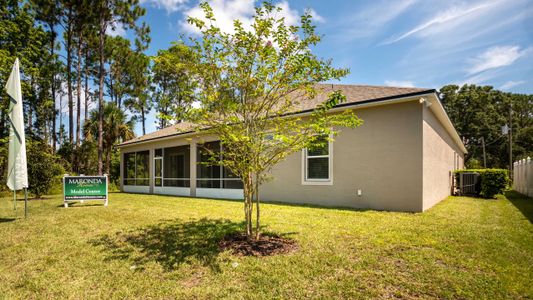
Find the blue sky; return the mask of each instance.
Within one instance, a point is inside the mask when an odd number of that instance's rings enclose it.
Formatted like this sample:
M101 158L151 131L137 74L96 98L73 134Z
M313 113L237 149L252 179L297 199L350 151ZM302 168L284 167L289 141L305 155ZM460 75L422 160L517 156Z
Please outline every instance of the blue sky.
M351 73L340 82L344 83L438 88L443 85L453 83L457 84L470 83L482 85L491 85L499 89L521 93L533 94L533 0L520 0L458 1L434 0L318 1L295 0L273 2L285 9L283 13L288 23L296 23L299 16L308 8L315 17L317 31L324 35L322 43L312 50L322 58L332 58L336 66L349 68ZM188 15L199 14L198 0L141 0L142 5L147 9L147 14L141 19L150 25L152 41L147 54L155 55L159 49L165 49L182 34L188 35L196 33L185 21ZM215 0L211 2L220 28L231 31L231 20L238 18L245 24L251 20L254 5L259 4L251 0ZM152 111L147 121L147 133L155 130L154 115ZM119 28L112 34L129 35ZM139 123L135 133L140 134L141 128Z

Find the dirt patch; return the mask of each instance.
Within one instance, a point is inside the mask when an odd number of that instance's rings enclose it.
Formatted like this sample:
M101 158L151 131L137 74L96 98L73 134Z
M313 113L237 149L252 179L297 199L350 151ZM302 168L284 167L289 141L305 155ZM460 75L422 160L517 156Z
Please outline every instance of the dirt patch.
M226 236L219 243L220 250L229 250L238 256L269 256L294 252L299 248L295 240L272 234L261 235L258 239L252 238L247 238L243 233L237 233Z

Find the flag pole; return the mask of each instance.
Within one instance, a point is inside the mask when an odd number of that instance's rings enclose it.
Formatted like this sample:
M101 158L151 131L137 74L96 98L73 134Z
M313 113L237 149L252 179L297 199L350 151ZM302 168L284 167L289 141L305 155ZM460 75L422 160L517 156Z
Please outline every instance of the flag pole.
M25 218L27 218L28 208L27 190L27 188L24 188L25 204Z
M13 193L14 209L15 213L16 211L16 190L17 186L16 185L17 182L16 177L17 179L16 174L16 167L13 168L14 176L14 186ZM15 219L16 217L16 212L15 214ZM14 128L13 129L14 131Z

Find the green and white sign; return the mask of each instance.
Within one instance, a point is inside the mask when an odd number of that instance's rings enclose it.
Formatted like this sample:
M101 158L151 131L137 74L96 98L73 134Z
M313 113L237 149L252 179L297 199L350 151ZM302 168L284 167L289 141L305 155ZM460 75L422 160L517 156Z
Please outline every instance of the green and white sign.
M105 206L107 206L108 198L108 183L107 176L63 176L64 196L64 203L65 207L68 207L68 202L72 201L97 200L103 200Z

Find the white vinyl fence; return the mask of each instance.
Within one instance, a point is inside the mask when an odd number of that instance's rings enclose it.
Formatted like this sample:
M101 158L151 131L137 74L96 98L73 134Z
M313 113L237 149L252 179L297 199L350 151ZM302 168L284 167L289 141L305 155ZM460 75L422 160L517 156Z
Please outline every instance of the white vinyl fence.
M513 184L513 189L520 193L528 196L533 197L533 161L529 156L527 159L523 159L516 162L514 162L513 179L514 177Z

